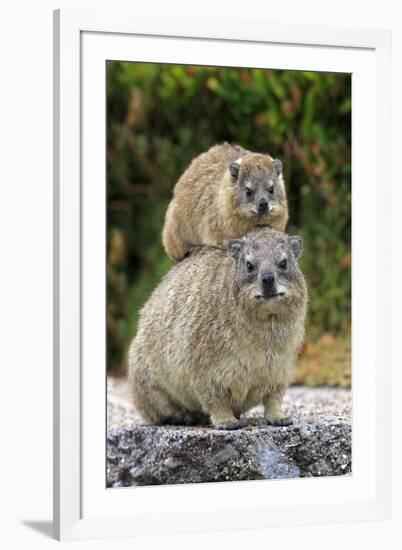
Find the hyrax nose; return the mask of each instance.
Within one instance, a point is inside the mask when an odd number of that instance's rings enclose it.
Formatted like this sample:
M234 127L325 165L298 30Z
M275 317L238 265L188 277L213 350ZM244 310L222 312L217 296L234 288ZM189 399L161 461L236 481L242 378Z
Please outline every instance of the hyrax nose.
M268 203L266 199L265 198L261 198L259 202L259 211L262 212L266 212L268 208Z
M262 281L263 285L267 288L272 288L275 282L275 277L272 272L267 272L263 274Z

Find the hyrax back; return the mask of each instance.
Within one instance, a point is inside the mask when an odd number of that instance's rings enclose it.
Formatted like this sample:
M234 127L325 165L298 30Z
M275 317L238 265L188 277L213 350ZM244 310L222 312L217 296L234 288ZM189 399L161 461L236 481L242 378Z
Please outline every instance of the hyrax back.
M240 147L224 143L213 147L193 160L176 184L173 198L167 210L162 237L166 252L175 262L183 259L193 245L221 246L228 239L238 237L258 226L267 226L284 231L288 218L288 210L281 161L273 159L268 155L249 152Z
M200 414L208 415L216 427L235 428L240 426L239 416L253 406L264 403L266 421L275 424L288 423L281 410L282 397L291 377L297 352L303 340L307 295L305 281L296 261L302 249L301 237L289 237L284 233L268 228L258 228L241 239L229 241L227 249L204 247L172 268L155 290L141 311L137 334L131 345L129 353L129 373L135 406L145 423L158 424L171 422L187 423Z

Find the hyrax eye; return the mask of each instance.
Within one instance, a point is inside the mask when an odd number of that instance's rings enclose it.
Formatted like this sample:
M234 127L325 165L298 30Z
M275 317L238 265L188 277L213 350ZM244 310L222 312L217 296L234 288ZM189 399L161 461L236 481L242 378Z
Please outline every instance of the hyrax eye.
M254 268L254 266L251 262L247 261L246 264L246 268L248 273L249 273L253 272Z
M271 185L268 190L270 194L273 194L274 192L274 185Z
M250 188L246 188L246 195L247 197L251 197L253 194L253 190Z
M283 259L279 264L279 267L282 269L286 269L287 267L287 259Z

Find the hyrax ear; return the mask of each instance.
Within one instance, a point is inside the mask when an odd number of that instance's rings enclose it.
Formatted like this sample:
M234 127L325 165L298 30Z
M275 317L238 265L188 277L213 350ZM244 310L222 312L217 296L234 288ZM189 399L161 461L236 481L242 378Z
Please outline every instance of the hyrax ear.
M296 259L297 259L301 256L303 248L303 241L302 237L298 236L293 236L289 237L289 243Z
M278 175L280 175L282 172L283 168L282 161L278 159L273 159L273 161L272 161Z
M228 249L229 253L233 258L238 259L243 249L245 244L244 240L238 239L233 239L228 242Z
M237 179L239 172L242 159L241 158L233 162L229 165L229 171L231 176L235 179Z

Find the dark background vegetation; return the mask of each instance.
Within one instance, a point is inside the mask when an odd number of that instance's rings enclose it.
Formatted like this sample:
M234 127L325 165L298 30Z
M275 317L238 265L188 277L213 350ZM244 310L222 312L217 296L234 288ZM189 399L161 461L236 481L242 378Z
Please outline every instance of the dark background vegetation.
M316 385L322 383L350 385L351 229L351 75L330 73L129 63L112 61L107 63L107 314L108 372L123 372L128 343L135 333L139 309L171 264L162 248L161 233L166 208L171 198L173 186L192 158L218 142L229 141L254 151L268 153L283 160L290 211L289 232L304 236L304 253L301 263L310 287L310 303L306 341L295 381Z

